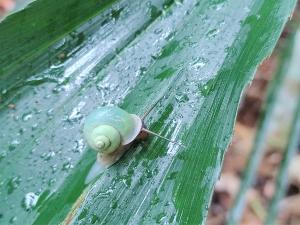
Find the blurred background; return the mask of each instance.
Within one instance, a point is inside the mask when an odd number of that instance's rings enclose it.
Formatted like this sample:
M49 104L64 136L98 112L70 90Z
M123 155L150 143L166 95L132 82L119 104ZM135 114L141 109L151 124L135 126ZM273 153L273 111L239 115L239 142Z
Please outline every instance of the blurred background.
M0 21L4 19L3 18L14 12L18 11L22 9L29 4L29 3L35 1L33 0L0 0Z

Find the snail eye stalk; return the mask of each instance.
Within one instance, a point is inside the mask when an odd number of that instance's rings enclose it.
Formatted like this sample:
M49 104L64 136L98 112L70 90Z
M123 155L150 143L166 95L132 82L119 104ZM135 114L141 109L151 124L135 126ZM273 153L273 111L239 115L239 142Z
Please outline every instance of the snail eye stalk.
M181 143L174 140L169 139L156 133L145 128L142 128L143 131L147 133L151 134L167 141L178 145L183 147L187 147Z

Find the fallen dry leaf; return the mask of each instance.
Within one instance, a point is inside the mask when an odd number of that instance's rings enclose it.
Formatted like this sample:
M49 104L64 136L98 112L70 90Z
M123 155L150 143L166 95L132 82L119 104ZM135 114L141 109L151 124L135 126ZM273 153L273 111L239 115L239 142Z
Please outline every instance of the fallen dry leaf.
M278 213L279 211L279 224L285 224L292 218L296 219L296 217L299 217L300 219L300 194L296 195L293 195L289 197L284 198L279 204L279 208Z
M216 183L215 190L217 192L221 192L229 194L231 196L235 196L238 190L240 184L240 180L238 176L237 176L232 173L224 173L223 175L222 173L220 180Z
M289 168L289 183L293 183L299 185L300 187L300 156L299 154L295 156L294 156L290 163Z

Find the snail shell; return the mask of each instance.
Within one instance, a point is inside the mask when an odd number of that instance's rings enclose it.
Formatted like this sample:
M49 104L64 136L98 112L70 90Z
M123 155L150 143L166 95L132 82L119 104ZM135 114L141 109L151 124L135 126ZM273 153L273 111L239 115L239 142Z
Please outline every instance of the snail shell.
M118 153L127 145L133 142L139 134L141 132L143 124L141 119L135 114L130 114L118 107L114 106L105 106L98 109L94 111L86 118L83 130L84 135L90 147L98 152L98 160L101 161L102 159L108 162L104 164L109 164L109 159L115 152ZM116 161L117 159L112 160ZM116 157L119 158L120 156Z

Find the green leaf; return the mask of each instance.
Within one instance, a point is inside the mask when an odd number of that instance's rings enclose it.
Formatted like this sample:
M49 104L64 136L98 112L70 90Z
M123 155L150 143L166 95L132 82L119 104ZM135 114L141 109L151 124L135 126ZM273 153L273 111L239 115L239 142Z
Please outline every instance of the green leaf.
M215 183L218 178L225 152L230 140L241 92L251 79L259 63L270 54L296 2L283 0L221 1L207 0L163 1L153 0L148 2L132 0L111 2L107 1L87 1L69 0L61 2L51 0L38 0L25 9L9 17L0 24L1 58L1 108L0 115L1 131L0 197L1 203L0 210L2 223L45 224L72 223L79 224L197 224L204 223ZM117 104L129 112L141 115L162 96L161 102L146 119L145 123L148 128L169 138L183 142L186 148L151 136L146 142L135 143L119 162L100 175L95 182L85 185L84 180L96 157L94 152L88 149L82 136L82 125L85 117L96 107L108 104Z

